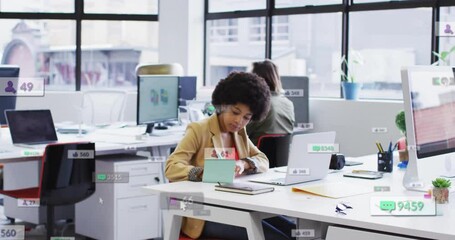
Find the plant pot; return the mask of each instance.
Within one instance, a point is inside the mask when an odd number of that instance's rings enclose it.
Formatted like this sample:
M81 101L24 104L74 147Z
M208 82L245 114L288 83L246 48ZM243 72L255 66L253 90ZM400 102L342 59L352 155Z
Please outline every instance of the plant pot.
M343 81L342 84L343 95L346 100L357 100L359 97L359 93L362 86L362 84L360 83L347 82Z
M449 193L449 192L448 188L433 188L433 195L435 199L436 203L441 204L448 203Z

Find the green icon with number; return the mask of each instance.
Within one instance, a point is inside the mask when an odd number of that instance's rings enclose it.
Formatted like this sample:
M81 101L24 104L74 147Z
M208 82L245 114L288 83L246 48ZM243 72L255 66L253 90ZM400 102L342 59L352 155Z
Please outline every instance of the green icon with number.
M391 212L396 209L396 205L394 201L380 201L380 209L384 211L387 211Z
M101 181L105 181L107 179L107 175L105 174L97 174L97 180Z
M321 150L321 146L317 145L314 145L312 149L313 151L317 152Z

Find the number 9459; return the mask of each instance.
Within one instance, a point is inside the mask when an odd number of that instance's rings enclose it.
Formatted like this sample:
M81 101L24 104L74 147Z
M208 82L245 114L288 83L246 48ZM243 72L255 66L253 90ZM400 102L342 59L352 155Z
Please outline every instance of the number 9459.
M398 209L398 211L406 210L411 211L420 211L423 209L424 205L425 204L421 201L400 201L397 203Z

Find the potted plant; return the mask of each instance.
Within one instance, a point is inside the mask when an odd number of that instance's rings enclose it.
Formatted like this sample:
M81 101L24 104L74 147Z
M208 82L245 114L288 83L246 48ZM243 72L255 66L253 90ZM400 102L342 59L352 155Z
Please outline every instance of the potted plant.
M362 86L362 83L357 82L355 76L353 72L354 68L354 65L362 65L363 63L363 58L358 52L352 51L352 54L349 60L346 59L346 56L342 56L341 63L341 67L346 66L346 72L345 72L341 69L340 73L341 75L343 95L346 100L357 100L359 95L359 92Z
M448 203L449 191L449 189L448 189L451 185L451 181L447 179L441 178L436 178L436 179L432 181L433 187L434 185L433 191L433 195L435 199L436 202L440 204Z
M401 132L404 136L400 138L397 142L397 146L398 150L400 163L398 166L401 168L405 168L407 165L409 159L408 155L409 156L407 147L406 134L405 113L403 110L397 114L395 119L395 123L397 127Z

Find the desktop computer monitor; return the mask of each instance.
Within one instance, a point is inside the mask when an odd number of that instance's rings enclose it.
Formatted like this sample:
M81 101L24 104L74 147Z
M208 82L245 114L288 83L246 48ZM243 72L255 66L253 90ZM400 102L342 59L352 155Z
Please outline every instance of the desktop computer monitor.
M303 126L301 125L309 123L309 81L308 77L302 76L282 76L281 78L282 86L285 91L285 96L292 101L294 106L295 122L295 126Z
M8 79L12 78L14 78L18 79L20 70L19 66L13 65L0 65L0 87L4 88L6 87L8 83ZM1 95L0 98L0 125L7 125L4 111L10 109L14 110L16 105L16 96L9 96ZM16 82L18 81L14 81L12 82Z
M178 93L179 89L178 76L148 75L139 75L137 84L138 88L137 101L137 125L147 124L147 133L151 133L154 127L157 129L166 129L167 127L163 124L167 121L178 120L178 106L179 98ZM156 127L155 124L159 124Z
M424 186L432 179L439 176L444 176L451 177L455 176L455 74L454 76L455 68L444 66L412 66L402 70L402 79L407 141L409 156L409 161L403 181L404 187L411 190L426 190L430 185Z
M186 101L193 100L195 100L196 96L197 77L193 76L180 76L178 81L179 83L179 106L186 106Z

